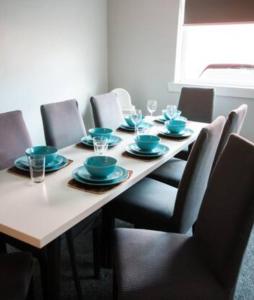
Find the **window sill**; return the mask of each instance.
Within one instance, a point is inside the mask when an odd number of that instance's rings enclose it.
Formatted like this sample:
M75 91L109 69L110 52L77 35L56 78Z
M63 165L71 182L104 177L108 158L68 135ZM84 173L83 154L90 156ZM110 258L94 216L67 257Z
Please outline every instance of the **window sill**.
M201 87L206 88L204 87L211 88L215 88L215 95L224 97L243 98L254 98L254 88L249 87L244 87L224 86L218 86L212 85L184 83L174 82L169 82L168 85L168 91L174 93L180 93L182 87Z

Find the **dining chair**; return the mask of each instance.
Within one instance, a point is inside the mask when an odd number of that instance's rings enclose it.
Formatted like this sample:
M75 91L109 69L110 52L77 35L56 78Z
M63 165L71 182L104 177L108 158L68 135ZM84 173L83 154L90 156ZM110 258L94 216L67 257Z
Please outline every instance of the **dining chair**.
M91 103L93 114L94 122L96 127L103 127L110 128L114 130L118 128L123 122L124 121L123 116L122 110L119 102L115 94L113 93L106 93L108 94L99 95L91 97L90 101Z
M133 113L133 112L135 109L134 105L132 104L131 97L128 91L122 88L115 88L110 92L115 94L121 106L121 107L123 114L128 114Z
M173 158L167 162L150 174L149 177L160 181L175 187L178 187L182 178L187 162L184 160L176 158ZM215 165L217 161L219 156L226 144L230 135L230 134L234 133L239 134L241 130L243 122L244 122L247 111L247 105L244 104L235 109L230 112L228 116L222 132L221 136L216 152L214 160L213 165Z
M1 299L6 300L28 300L29 294L31 290L31 282L33 274L33 260L31 255L27 253L12 253L8 254L0 254L0 283Z
M105 251L104 255L106 263L110 264L110 248L112 233L114 226L114 219L117 218L133 224L137 228L141 228L181 233L191 232L192 227L196 220L208 181L212 164L221 133L225 120L222 116L217 118L214 122L202 129L193 148L192 152L185 169L182 180L178 189L166 184L150 178L145 178L120 195L108 204L103 211L103 220L104 242Z
M9 111L11 112L0 113L0 137L1 141L0 152L0 170L7 168L12 166L17 158L25 153L26 148L31 147L32 143L21 111Z
M139 300L148 299L152 300L181 299L197 300L195 299L218 300L233 299L236 285L243 257L253 225L254 215L254 191L253 187L254 177L254 144L236 135L231 135L227 144L212 174L201 206L193 236L140 229L116 229L114 239L114 276L115 280L114 289L115 300ZM243 177L238 175L244 173Z
M183 87L181 91L178 106L178 110L182 111L182 115L192 121L203 122L208 123L212 122L213 111L214 99L214 89L210 88L201 88L187 87ZM192 143L191 145L176 155L176 157L182 159L187 160L189 156L191 148L193 145Z
M80 142L81 137L85 135L86 130L78 108L78 104L76 100L69 100L61 102L52 103L41 106L41 113L43 122L45 138L48 145L61 148L75 144ZM81 222L70 230L66 232L67 243L70 253L71 260L76 286L80 300L82 297L82 293L78 273L76 262L76 255L73 243L73 241L79 234L86 234L92 230L93 234L94 267L95 277L99 277L100 271L100 254L99 250L100 246L100 237L101 215L100 211L97 211Z
M213 114L214 96L214 89L210 88L199 88L187 87L183 87L181 91L178 105L178 109L182 112L182 115L192 121L211 123Z
M81 138L86 134L84 123L78 108L78 104L77 100L73 99L60 102L53 103L47 104L41 106L41 113L43 124L45 137L47 145L55 147L59 149L74 144L79 143Z

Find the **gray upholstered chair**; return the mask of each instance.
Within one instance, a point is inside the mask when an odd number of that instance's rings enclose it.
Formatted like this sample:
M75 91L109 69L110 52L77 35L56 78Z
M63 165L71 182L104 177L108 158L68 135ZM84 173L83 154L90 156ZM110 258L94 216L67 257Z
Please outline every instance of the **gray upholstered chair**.
M237 108L231 111L228 117L224 127L220 141L215 155L214 166L228 141L230 134L234 133L236 134L240 134L242 126L244 122L247 112L248 107L246 104L242 104L244 105L241 105Z
M173 158L148 176L152 178L173 186L178 187L182 177L187 161L176 158ZM242 105L235 109L236 110L231 111L227 118L227 120L223 129L219 144L218 145L214 161L214 166L218 158L223 149L227 142L230 134L234 133L239 134L247 112L247 105Z
M182 111L182 115L192 121L203 122L208 123L212 122L213 111L214 97L214 89L210 88L199 88L187 87L183 87L181 91L178 107L179 110Z
M59 149L73 144L79 143L81 138L86 134L84 123L78 108L78 102L75 100L67 100L65 101L47 104L41 106L41 114L43 122L44 132L47 145L53 146Z
M204 197L197 221L194 236L138 229L119 229L115 231L114 256L115 299L122 300L138 300L149 299L164 300L169 299L176 300L183 299L194 300L198 299L215 300L233 299L236 284L242 260L253 225L254 215L254 190L253 186L254 178L254 144L236 136L232 135L216 165ZM245 176L238 176L243 172Z
M1 142L0 151L0 170L13 166L14 162L19 156L24 155L26 149L32 145L31 139L27 130L21 111L11 111L4 113L0 113L0 138Z
M210 88L201 88L187 87L183 87L181 91L178 106L178 110L182 111L182 115L186 117L190 120L193 121L209 123L212 122L213 111L214 97L214 89ZM187 160L189 156L191 148L193 145L192 143L191 145L176 155L176 157L182 159Z
M41 113L43 122L45 138L48 145L58 147L56 148L61 148L75 144L80 142L81 137L85 135L86 130L78 108L78 104L76 100L69 100L65 101L43 105L41 107ZM76 264L76 257L73 244L73 239L80 234L85 234L93 230L94 269L95 277L98 277L100 272L100 253L98 249L100 246L100 236L101 212L97 211L81 222L66 233L67 240L70 253L75 282L80 300L82 297L82 292L79 280L78 279Z
M167 231L172 232L185 233L189 231L196 220L210 173L211 168L225 119L224 117L218 117L213 123L202 129L194 146L189 160L185 169L181 183L178 190L175 188L150 178L145 178L128 190L120 195L110 203L107 209L105 209L105 214L110 218L115 217L134 224L135 227ZM107 221L110 223L110 219Z
M123 122L123 116L121 106L115 94L113 92L101 95L98 95L90 98L93 114L94 122L96 127L103 127L110 128L114 130L118 128Z
M9 254L0 254L0 281L1 299L6 300L27 300L30 288L32 276L33 276L33 260L31 256L27 253L13 253Z

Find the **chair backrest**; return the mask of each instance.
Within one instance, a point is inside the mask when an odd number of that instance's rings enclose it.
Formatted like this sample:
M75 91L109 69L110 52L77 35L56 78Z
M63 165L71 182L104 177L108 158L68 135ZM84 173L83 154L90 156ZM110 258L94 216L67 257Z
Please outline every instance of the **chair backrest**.
M182 111L182 115L193 121L204 122L208 123L212 122L213 111L214 97L214 89L208 88L192 88L183 87L181 91L178 107L179 110Z
M253 224L254 218L254 144L240 137L233 134L230 138L219 159L211 176L198 217L194 233L194 238L204 258L207 262L211 270L224 287L228 288L233 294L244 252L246 248Z
M0 170L7 168L12 166L15 160L20 156L24 155L27 148L31 147L32 143L26 126L21 111L12 111L4 113L0 113L0 141L1 139L0 148Z
M241 130L243 123L247 113L247 110L248 106L244 104L243 104L236 109L230 112L227 119L223 129L221 137L216 153L214 161L214 167L216 163L225 146L228 141L230 134L234 133L239 134Z
M123 122L123 116L120 104L115 94L111 93L107 93L107 94L98 95L90 98L93 113L94 121L96 127L103 127L110 128L114 130L118 128Z
M127 90L126 90L122 88L117 88L113 90L112 89L111 93L114 93L116 96L120 104L121 108L123 112L132 112L134 110L134 106L133 106L131 101L131 97Z
M188 232L192 227L196 220L199 212L200 206L204 196L210 174L213 161L218 144L225 121L225 117L219 117L213 122L202 129L193 147L188 160L178 189L172 221L175 232L184 233Z
M80 142L81 137L83 137L86 133L84 123L78 108L78 102L75 100L67 100L62 102L52 103L41 106L41 113L43 124L46 143L48 145L56 147L59 149Z

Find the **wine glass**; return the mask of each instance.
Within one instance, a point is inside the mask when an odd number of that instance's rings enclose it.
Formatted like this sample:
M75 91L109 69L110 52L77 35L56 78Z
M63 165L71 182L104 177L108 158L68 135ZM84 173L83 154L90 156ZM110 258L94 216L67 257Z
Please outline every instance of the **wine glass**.
M153 114L157 109L157 100L151 99L147 101L147 109L151 116L152 119Z
M177 111L177 106L175 105L167 105L166 110L168 116L170 120L175 118L177 115L178 109Z
M135 110L130 116L130 118L133 123L135 128L135 133L137 130L138 125L142 122L143 117L142 115L142 111L139 109L135 109Z

